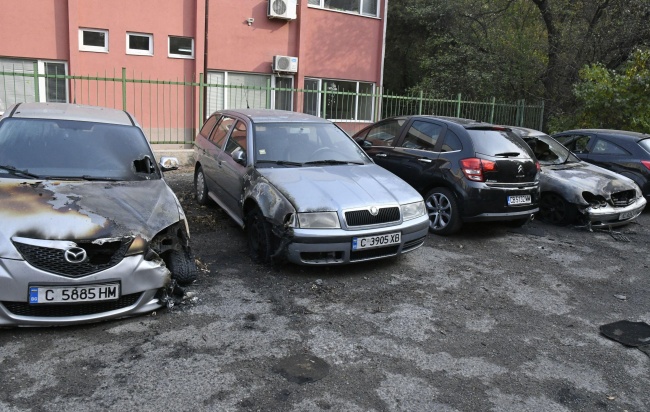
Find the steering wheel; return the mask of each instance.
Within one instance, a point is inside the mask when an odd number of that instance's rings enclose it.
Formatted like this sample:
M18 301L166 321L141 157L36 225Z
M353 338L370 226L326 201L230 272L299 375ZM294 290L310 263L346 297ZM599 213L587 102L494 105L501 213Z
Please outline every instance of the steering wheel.
M332 154L336 157L339 153L336 151L328 147L321 147L316 150L310 155L309 159L310 161L321 160L332 160Z

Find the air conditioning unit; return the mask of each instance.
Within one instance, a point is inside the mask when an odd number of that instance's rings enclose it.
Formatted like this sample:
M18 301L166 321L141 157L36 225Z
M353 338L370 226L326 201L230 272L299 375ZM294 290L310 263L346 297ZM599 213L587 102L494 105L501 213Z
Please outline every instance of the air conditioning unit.
M297 0L268 0L268 8L267 15L269 18L273 18L291 20L295 20L297 17L296 11L297 5Z
M298 68L298 57L287 56L277 55L273 57L272 68L274 72L278 72L293 73L297 72Z

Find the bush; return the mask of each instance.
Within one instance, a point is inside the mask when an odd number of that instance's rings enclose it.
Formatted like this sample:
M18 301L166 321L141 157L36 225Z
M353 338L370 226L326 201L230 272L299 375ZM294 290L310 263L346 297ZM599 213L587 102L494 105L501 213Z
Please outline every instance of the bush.
M610 70L599 64L594 64L584 67L580 72L580 82L574 86L574 94L578 103L578 107L574 115L560 115L551 120L549 124L549 129L556 131L574 128L605 128L650 133L650 50L637 49L619 71Z

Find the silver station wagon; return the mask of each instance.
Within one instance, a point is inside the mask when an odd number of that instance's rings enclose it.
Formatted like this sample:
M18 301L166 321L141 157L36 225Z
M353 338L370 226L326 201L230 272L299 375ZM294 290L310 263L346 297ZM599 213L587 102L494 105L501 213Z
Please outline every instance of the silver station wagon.
M309 115L284 111L246 109L218 111L209 117L195 139L195 188L197 201L203 205L212 200L225 210L235 222L246 230L251 257L260 264L285 260L304 265L341 264L390 257L416 249L422 245L427 234L429 221L421 195L401 179L375 164L349 136L330 121Z

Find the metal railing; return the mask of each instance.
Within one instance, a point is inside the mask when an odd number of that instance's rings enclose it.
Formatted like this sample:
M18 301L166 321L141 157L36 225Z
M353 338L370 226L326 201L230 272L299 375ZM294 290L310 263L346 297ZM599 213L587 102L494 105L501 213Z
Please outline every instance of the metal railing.
M39 73L35 62L32 70L0 71L0 112L15 102L60 101L116 108L129 111L140 123L152 144L190 145L207 114L217 109L230 108L272 108L302 112L330 119L350 133L354 133L374 121L393 116L418 114L469 118L496 124L541 128L544 109L543 103L530 104L522 100L512 103L498 102L493 98L486 102L463 101L460 94L453 99L441 99L426 96L423 92L409 96L392 95L376 89L374 93L358 93L332 90L324 80L322 90L271 87L269 80L264 87L207 83L201 73L197 80L157 80L127 75L126 69L101 76L83 76Z

